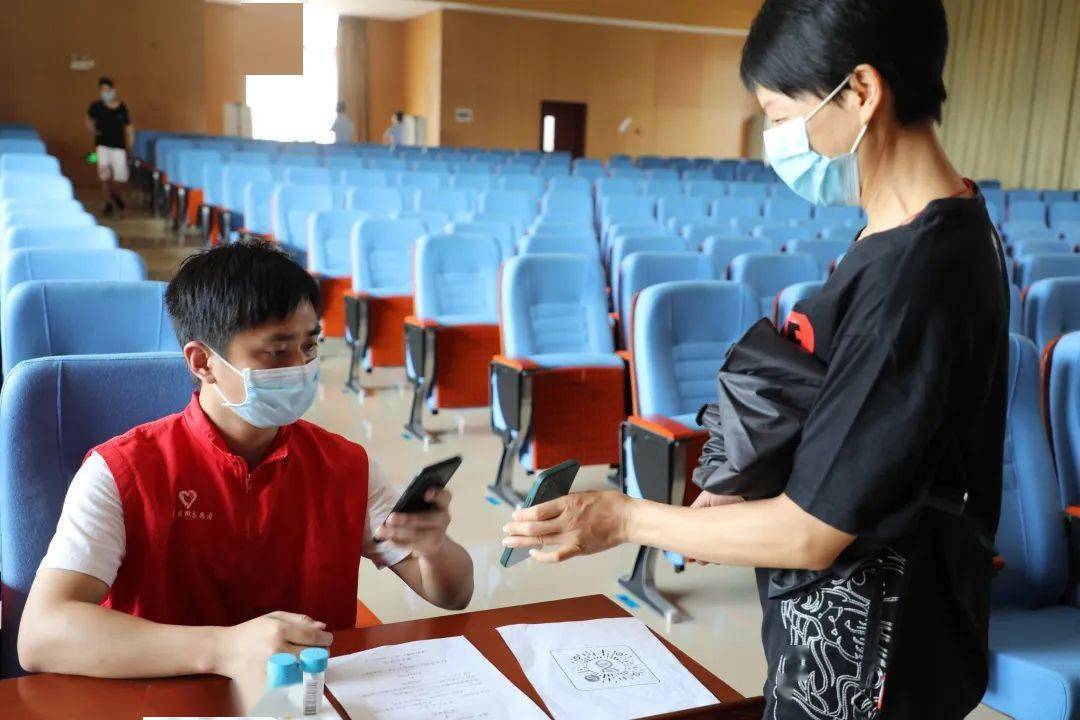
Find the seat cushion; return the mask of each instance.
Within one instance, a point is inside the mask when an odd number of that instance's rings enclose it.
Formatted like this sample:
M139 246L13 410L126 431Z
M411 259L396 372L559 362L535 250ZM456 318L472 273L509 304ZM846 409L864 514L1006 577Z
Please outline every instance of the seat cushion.
M624 361L615 354L563 353L536 354L528 358L542 368L547 369L574 367L624 367Z
M498 325L498 315L466 314L455 314L453 315L444 315L434 318L440 325L447 326L482 325Z
M1056 606L1033 611L1016 609L1001 610L993 613L990 622L990 681L984 700L986 704L1019 720L1065 720L1076 717L1080 706L1080 609L1066 606Z

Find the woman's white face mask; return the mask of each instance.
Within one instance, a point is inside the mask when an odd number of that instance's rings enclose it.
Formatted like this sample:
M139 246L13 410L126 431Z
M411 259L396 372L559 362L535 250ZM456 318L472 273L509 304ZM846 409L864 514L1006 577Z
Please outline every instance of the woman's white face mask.
M860 205L860 183L857 152L869 126L863 125L848 153L832 158L825 157L811 148L806 124L811 119L846 87L850 79L850 74L811 112L801 117L790 119L764 131L764 146L766 155L772 168L789 188L807 201L817 205Z

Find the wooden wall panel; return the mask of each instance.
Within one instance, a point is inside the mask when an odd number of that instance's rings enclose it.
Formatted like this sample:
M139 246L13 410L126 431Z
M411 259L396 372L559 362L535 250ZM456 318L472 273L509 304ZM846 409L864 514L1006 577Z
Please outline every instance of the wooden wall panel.
M401 21L389 21L370 18L366 20L368 48L368 139L372 142L380 142L394 112L405 109L405 48L404 43L405 23Z
M643 154L736 155L742 153L742 128L747 118L759 111L752 97L742 88L737 72L743 37L661 31L532 19L446 9L443 14L442 101L442 144L538 148L542 99L588 103L586 153L600 158L615 153ZM455 107L472 107L475 121L467 124L455 122ZM634 119L630 133L620 134L616 129L626 116Z
M33 124L47 144L49 152L60 157L64 172L81 186L95 183L94 169L81 160L93 143L83 123L88 104L97 98L97 77L104 74L112 76L136 127L199 132L205 129L203 50L203 0L4 0L0 43L0 120ZM87 72L68 69L73 51L94 58L97 67Z
M606 18L706 26L739 29L748 28L754 16L762 4L762 0L527 0L455 0L459 3L480 7L547 12Z
M405 112L425 117L428 125L427 144L432 145L440 142L440 113L443 58L443 11L435 11L406 21L404 29L404 64Z
M259 74L303 74L302 35L302 6L285 4L247 4L239 5L206 2L204 6L204 47L206 132L223 133L224 103L245 102L245 76Z

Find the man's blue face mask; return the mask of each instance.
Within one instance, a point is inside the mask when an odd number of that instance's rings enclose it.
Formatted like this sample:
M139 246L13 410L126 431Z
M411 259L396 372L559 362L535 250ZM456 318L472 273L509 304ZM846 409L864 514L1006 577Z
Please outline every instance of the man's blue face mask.
M318 356L304 365L270 369L237 369L215 351L214 356L243 378L246 395L241 402L233 403L224 396L216 382L213 386L223 402L223 406L231 409L240 417L254 427L267 428L289 425L297 421L310 409L317 395L319 372L319 361Z
M806 124L812 118L845 88L850 80L850 75L812 111L803 117L790 119L764 132L764 146L766 155L772 168L788 187L807 201L817 205L860 205L860 179L856 153L868 129L868 125L863 126L849 152L834 158L825 157L811 148Z

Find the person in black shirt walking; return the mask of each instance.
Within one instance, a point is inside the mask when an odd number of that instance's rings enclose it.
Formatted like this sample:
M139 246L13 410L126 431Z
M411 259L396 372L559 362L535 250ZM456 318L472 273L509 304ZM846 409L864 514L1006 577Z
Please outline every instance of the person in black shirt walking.
M868 222L818 296L797 304L783 325L783 334L824 363L824 380L805 422L783 494L750 502L703 492L691 509L635 500L615 492L581 493L515 513L503 544L531 548L539 561L556 562L626 542L662 548L704 561L757 567L764 615L762 633L768 667L765 689L768 719L961 719L979 703L988 681L987 625L994 538L1000 510L1007 379L1009 294L1000 245L978 189L954 169L935 135L946 93L942 77L949 35L942 0L765 0L749 32L742 56L742 81L758 98L770 123L763 146L779 178L810 203L862 205ZM815 581L778 590L769 579L784 570L820 571Z
M100 99L90 104L85 121L87 128L93 133L98 161L98 176L102 182L105 195L104 215L112 215L114 205L122 211L125 207L119 185L126 183L129 177L128 152L133 143L134 131L126 104L118 99L114 83L110 78L102 76L99 80Z

